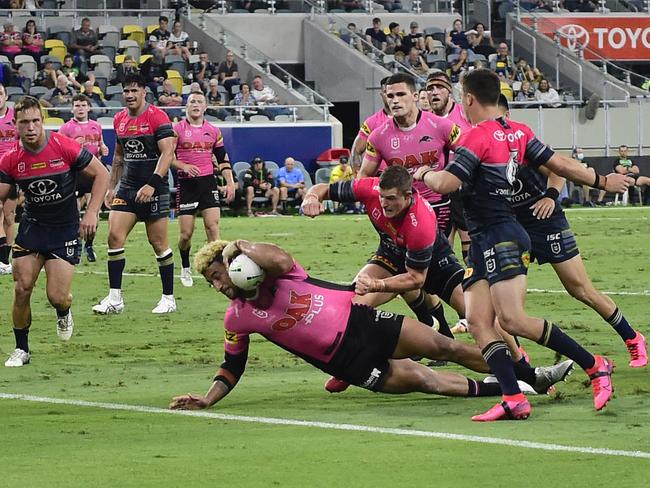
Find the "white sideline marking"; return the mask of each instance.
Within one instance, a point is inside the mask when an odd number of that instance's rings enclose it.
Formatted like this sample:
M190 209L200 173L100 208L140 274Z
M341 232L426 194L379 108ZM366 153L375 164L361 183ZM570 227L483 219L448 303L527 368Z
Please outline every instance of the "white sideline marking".
M644 290L640 291L601 291L608 295L633 296L650 296L650 290ZM534 293L563 294L567 294L566 290L562 289L547 289L529 288L527 292ZM150 273L134 273L124 272L122 276L133 277L158 277L158 274ZM107 272L94 271L80 270L75 272L78 274L97 275L107 276ZM203 278L199 275L193 274L193 278ZM175 278L180 278L180 275L175 275ZM338 284L350 284L346 282Z
M560 452L567 452L600 455L650 459L650 452L618 450L602 448L573 446L543 443L519 440L439 432L347 424L289 419L246 416L200 411L189 411L171 410L154 407L135 405L85 401L34 396L28 395L0 393L0 399L16 400L42 403L57 404L144 413L188 416L224 420L265 424L310 427L324 429L375 433L405 436L422 437L497 445Z

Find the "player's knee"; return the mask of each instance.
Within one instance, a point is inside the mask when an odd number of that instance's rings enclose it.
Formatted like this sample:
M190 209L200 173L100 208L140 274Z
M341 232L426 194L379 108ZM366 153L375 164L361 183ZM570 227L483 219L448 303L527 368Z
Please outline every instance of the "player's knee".
M117 249L122 248L124 247L125 239L113 232L109 232L108 239L108 248L111 249Z
M522 312L518 310L503 310L498 313L498 319L499 323L504 330L511 334L525 335L521 329L522 325L526 322Z
M31 280L27 279L23 279L19 276L15 283L14 290L16 299L19 300L28 299L31 295L33 291L35 283Z
M442 384L440 380L439 375L432 371L428 372L424 370L418 369L414 375L418 382L419 382L421 391L427 393L436 394L440 394L442 389Z
M575 283L568 287L568 291L571 296L585 304L591 304L594 302L595 296L597 293L595 289L591 286L579 283Z
M69 308L71 304L72 300L71 296L68 292L64 292L60 290L47 290L47 297L49 302L54 308L61 309Z

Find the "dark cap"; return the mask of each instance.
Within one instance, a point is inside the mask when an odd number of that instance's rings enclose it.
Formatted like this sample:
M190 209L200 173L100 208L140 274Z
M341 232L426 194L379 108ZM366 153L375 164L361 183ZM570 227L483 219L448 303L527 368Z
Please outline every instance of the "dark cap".
M253 158L252 163L253 164L259 163L263 163L264 161L261 157L257 156Z
M410 24L410 28L416 28L418 27L418 23L416 21L412 21Z
M349 160L348 156L341 156L339 159L340 163L342 164L346 164L350 161Z

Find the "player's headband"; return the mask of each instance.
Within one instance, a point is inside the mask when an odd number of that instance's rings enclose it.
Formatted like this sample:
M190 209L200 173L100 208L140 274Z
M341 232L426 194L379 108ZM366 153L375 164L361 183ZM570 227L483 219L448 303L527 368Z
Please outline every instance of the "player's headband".
M452 88L451 83L446 80L447 79L441 78L435 78L431 80L429 80L426 84L426 89L428 90L434 86L447 89L450 93L453 91Z

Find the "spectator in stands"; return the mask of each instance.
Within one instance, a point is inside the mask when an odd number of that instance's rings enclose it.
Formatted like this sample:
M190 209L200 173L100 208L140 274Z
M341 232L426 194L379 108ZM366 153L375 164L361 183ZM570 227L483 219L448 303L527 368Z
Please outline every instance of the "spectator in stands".
M208 89L208 82L213 78L218 76L218 70L216 65L209 61L208 53L204 51L199 54L199 61L193 65L193 79L199 83L204 91Z
M381 18L375 17L372 21L372 27L365 30L366 41L371 44L377 49L381 50L382 52L386 52L387 42L387 38L381 26Z
M255 197L265 197L271 199L272 211L272 215L280 215L277 211L277 207L279 199L279 189L274 186L274 180L273 176L266 166L263 159L257 155L251 163L252 167L246 170L244 174L243 181L246 200L247 214L250 217L254 216L252 209L252 202Z
M265 86L261 76L258 75L253 78L253 84L252 95L258 106L263 107L263 111L270 119L274 119L278 115L287 114L290 112L285 108L275 107L278 103L278 98L272 88L268 86Z
M538 88L535 93L535 97L538 102L543 102L545 107L551 107L556 108L562 105L560 96L556 90L551 87L549 81L546 79L542 79L539 83Z
M91 22L89 18L83 18L82 20L80 29L73 31L69 49L71 53L75 55L77 63L87 60L93 55L102 53L99 45L98 36L95 30L91 28Z
M522 82L527 81L531 82L531 83L535 81L535 74L532 67L530 66L524 58L518 58L515 68L514 80Z
M282 208L286 210L287 199L290 198L301 201L305 193L306 193L303 173L301 169L296 167L295 163L295 159L291 157L287 157L285 160L284 166L279 169L277 175L277 179L280 189L279 197Z
M354 46L359 52L364 52L363 46L359 32L357 31L357 27L355 23L351 22L347 24L347 33L342 33L340 36L341 39L348 44Z
M159 26L151 32L149 39L149 50L153 53L159 52L164 57L167 53L167 46L171 33L168 29L169 20L167 16L161 16L159 18Z
M220 91L218 81L215 77L209 81L208 87L209 86L206 96L207 103L209 107L206 112L209 115L215 116L223 120L229 114L227 110L223 108L227 103L226 94Z
M560 0L560 4L562 8L566 9L572 12L578 11L579 12L594 12L596 8L595 4L589 0Z
M461 49L467 49L469 45L463 29L463 25L461 19L456 19L453 23L452 29L447 33L446 44L448 53L452 54L455 53L459 53Z
M72 55L67 54L64 58L61 68L57 71L57 75L62 74L68 78L68 82L78 91L82 90L83 88L82 84L89 80L91 81L91 86L94 85L95 77L92 73L88 76L81 73L79 68L73 65L74 60Z
M232 210L236 211L243 205L242 191L239 184L236 173L232 172L232 177L235 184L235 195L233 201L228 204L226 203L227 189L227 182L225 178L219 170L216 176L217 184L217 188L219 192L221 203L222 208L227 205Z
M123 63L117 65L116 70L116 74L114 80L115 82L123 85L127 76L132 75L139 74L139 70L135 62L135 61L131 55L126 55L124 59Z
M171 80L165 79L162 84L162 90L158 97L158 101L157 105L161 107L182 107L182 97L176 90ZM182 117L183 113L182 109L179 108L175 109L165 110L170 119L178 118L179 119Z
M637 179L639 175L639 168L629 157L629 147L623 144L619 146L618 152L619 152L618 156L613 163L613 171L617 173L629 175ZM598 197L597 204L602 205L606 191L601 191ZM636 191L631 186L629 191Z
M13 62L15 56L21 54L22 50L22 37L21 33L15 31L13 23L11 21L4 23L4 30L0 37L0 54L5 55Z
M349 159L346 155L339 158L339 164L331 170L329 181L329 184L333 184L340 181L349 181L354 179L354 171L349 163ZM347 206L357 214L360 210L360 203L356 202L353 204L342 204L338 202L332 202L333 204L334 211L340 210L344 212Z
M469 70L468 53L468 49L461 49L458 57L455 61L451 61L450 66L450 79L453 84L459 83L462 76Z
M517 94L515 101L520 102L527 102L536 101L535 90L532 85L530 81L526 80L522 82L519 92Z
M484 24L480 22L474 24L473 28L477 33L479 40L481 46L491 46L495 51L495 44L493 39L491 35L491 32L486 30Z
M85 95L91 102L91 106L96 107L105 107L106 105L103 100L101 95L95 90L95 86L93 81L90 80L83 82L81 94ZM91 118L96 118L97 112L92 110L90 113Z
M164 56L160 50L156 49L152 57L147 59L141 66L141 73L144 78L149 88L154 95L158 93L158 87L161 86L166 77L166 67L164 61Z
M22 53L26 55L31 55L37 62L40 62L40 58L44 51L44 42L42 34L37 31L36 22L30 19L26 23L25 27L22 34Z
M250 87L247 83L242 83L240 86L240 90L235 96L232 104L236 106L242 107L246 107L243 112L247 120L250 116L258 113L256 109L254 108L257 103L251 92Z
M68 83L68 78L62 74L56 78L56 86L43 96L40 100L42 106L47 107L70 107L72 104L72 98L77 94L73 88ZM59 116L65 120L69 120L73 115L69 112L62 112L51 115Z
M468 49L471 49L475 54L484 56L487 58L496 51L491 45L482 43L482 40L478 31L473 28L465 33L469 45Z
M377 4L378 3L383 6L386 11L391 12L398 9L401 9L402 7L400 0L377 0Z
M490 69L496 73L502 81L511 84L514 76L514 68L512 59L509 53L508 45L504 42L503 42L498 45L497 51L497 55L490 63Z
M231 87L240 84L238 68L233 51L228 51L226 55L226 59L219 64L218 71L219 83L224 86L229 93L232 93Z
M44 86L52 90L55 87L57 78L57 72L54 68L53 62L53 58L47 56L44 62L43 68L36 73L34 83L37 86Z
M428 93L426 89L421 89L418 94L418 100L417 104L419 109L426 112L431 112L432 110L429 100L428 95Z
M582 185L582 202L583 206L588 207L592 207L595 205L591 202L590 187L587 185ZM575 147L572 152L572 158L578 161L586 167L589 167L583 151L581 147Z
M182 56L185 61L189 60L191 54L189 48L189 34L182 30L181 21L174 21L172 31L168 40L168 45L167 54Z
M419 75L427 75L429 68L426 62L420 52L416 47L412 47L407 58L405 59L404 64L407 68Z
M423 33L418 30L419 26L416 21L411 21L409 28L410 28L409 33L403 36L403 44L405 51L410 53L410 51L413 47L417 48L420 53L423 53L427 49L425 43L425 37Z
M398 60L404 59L405 54L406 54L403 50L402 43L401 30L400 25L396 22L391 22L389 25L389 33L386 37L386 48L384 52L388 54L394 54Z

